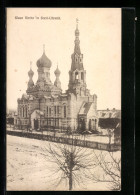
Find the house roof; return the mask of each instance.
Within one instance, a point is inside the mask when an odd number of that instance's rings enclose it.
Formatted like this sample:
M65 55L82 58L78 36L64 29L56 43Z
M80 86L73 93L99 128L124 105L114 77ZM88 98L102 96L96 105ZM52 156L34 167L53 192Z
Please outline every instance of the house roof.
M80 110L79 114L87 114L92 104L92 102L87 102L83 103L83 104Z
M98 112L100 118L121 118L121 111L116 111L118 110L114 111L104 111Z

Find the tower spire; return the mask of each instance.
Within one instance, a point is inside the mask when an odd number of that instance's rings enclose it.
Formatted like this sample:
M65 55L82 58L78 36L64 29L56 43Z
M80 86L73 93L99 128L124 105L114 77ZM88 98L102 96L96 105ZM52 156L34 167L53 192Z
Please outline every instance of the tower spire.
M74 52L71 56L72 60L71 66L71 70L69 72L69 90L70 92L74 92L76 94L82 95L86 94L86 71L84 70L83 63L83 55L80 50L80 45L79 34L78 23L79 21L77 17L76 19L76 24L75 37L75 41Z
M75 41L74 53L81 54L80 47L80 43L79 36L80 32L79 34L78 23L79 21L77 17L76 22L76 26L75 35L75 39L74 43Z
M79 20L80 19L76 18L76 29L78 29L78 24Z

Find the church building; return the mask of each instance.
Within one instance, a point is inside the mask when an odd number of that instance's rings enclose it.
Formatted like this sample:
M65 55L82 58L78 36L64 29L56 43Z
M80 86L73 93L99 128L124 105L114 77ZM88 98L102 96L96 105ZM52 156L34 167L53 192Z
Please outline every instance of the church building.
M54 73L57 78L53 84L50 77L50 70L52 63L50 59L46 55L44 50L42 55L36 62L38 74L38 78L36 83L33 82L33 77L34 73L31 68L28 73L29 79L26 94L23 94L22 97L17 99L18 105L16 124L21 127L29 126L33 129L37 129L46 128L53 127L56 129L64 128L65 129L69 127L72 130L96 130L98 127L97 104L97 95L91 95L89 90L87 89L86 80L86 71L83 64L83 54L81 53L80 46L79 34L78 23L75 31L74 51L71 57L71 65L69 73L69 79L68 88L64 94L62 91L61 86L60 75L61 73L58 67L58 65Z

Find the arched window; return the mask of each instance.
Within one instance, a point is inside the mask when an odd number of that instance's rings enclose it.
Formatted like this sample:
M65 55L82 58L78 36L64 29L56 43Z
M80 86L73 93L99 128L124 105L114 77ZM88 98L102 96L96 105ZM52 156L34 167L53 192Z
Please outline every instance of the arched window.
M85 73L81 72L81 80L84 80L84 74Z
M28 114L27 106L26 107L26 118Z
M59 114L59 106L57 106L57 114Z
M52 110L50 106L49 111L49 115L51 115L51 112Z
M56 114L56 105L55 107L55 116Z
M78 79L78 72L76 72L75 75L75 79Z
M66 118L66 105L64 105L64 118Z
M23 108L23 118L24 116L24 106Z
M20 117L22 117L22 108L20 108Z
M48 116L48 105L46 108L46 113Z
M49 113L51 116L51 106L49 109Z

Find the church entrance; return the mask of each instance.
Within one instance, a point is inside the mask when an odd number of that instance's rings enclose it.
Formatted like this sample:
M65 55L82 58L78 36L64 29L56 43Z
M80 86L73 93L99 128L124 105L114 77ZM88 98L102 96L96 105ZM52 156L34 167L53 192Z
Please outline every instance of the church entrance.
M80 119L79 122L79 130L82 132L86 130L86 128L85 119Z
M39 128L38 119L34 119L34 129L38 130L37 129Z

